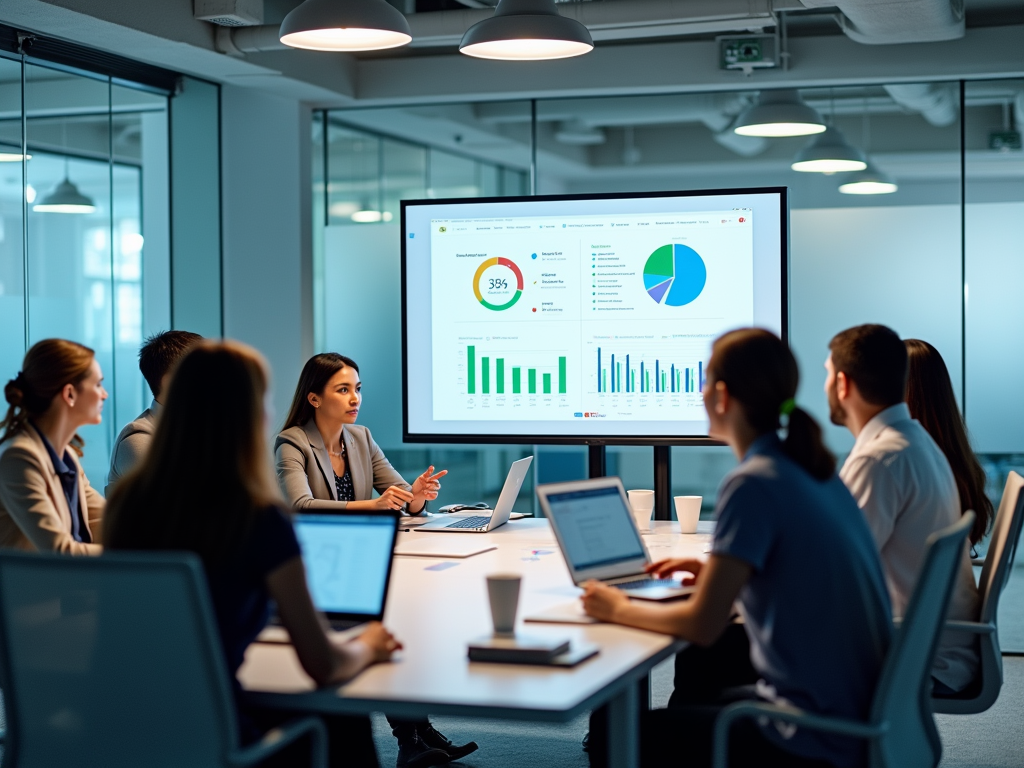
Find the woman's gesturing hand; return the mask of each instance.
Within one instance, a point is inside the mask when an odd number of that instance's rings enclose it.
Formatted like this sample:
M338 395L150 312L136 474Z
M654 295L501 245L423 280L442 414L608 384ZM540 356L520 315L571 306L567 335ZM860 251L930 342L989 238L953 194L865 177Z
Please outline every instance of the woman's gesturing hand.
M386 489L378 498L373 500L375 505L376 509L387 510L399 510L406 504L413 501L414 495L400 486L391 486Z
M441 485L439 481L441 477L445 476L449 471L443 470L434 474L434 466L430 466L425 472L416 478L412 485L412 490L414 501L430 501L437 498Z

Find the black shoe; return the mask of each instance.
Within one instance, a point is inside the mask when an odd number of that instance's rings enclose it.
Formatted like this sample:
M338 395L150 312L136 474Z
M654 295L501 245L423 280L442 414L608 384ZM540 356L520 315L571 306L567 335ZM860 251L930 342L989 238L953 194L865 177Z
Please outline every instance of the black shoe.
M588 731L584 736L582 740L582 750L585 754L590 752L590 732Z
M457 746L435 729L431 724L426 727L418 729L418 734L423 743L434 749L442 750L449 756L450 760L458 760L476 751L478 748L477 742L470 742L461 746Z
M426 768L433 766L446 765L451 759L446 751L430 747L414 733L408 736L404 735L398 739L398 747L397 768Z

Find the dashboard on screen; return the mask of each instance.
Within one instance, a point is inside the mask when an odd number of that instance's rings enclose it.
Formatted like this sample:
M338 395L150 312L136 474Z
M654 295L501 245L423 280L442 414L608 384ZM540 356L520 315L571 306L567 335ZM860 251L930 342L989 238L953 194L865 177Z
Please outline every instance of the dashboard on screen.
M712 341L727 330L754 325L787 335L788 203L785 187L628 195L554 196L402 202L402 249L404 436L407 441L668 443L707 440L708 426L701 395Z

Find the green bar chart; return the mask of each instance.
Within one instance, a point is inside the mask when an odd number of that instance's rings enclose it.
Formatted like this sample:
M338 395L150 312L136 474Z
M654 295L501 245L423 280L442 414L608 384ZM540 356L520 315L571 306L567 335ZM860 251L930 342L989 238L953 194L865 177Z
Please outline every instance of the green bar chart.
M567 395L569 390L568 356L556 352L495 350L484 353L476 344L465 346L465 390L467 395L523 395L523 369L527 370L527 394ZM538 375L541 388L538 392Z

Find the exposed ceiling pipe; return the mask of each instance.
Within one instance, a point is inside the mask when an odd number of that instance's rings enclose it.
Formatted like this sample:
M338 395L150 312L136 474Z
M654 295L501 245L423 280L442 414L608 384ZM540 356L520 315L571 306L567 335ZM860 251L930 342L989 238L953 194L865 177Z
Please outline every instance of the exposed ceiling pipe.
M959 108L958 103L959 97L951 84L943 84L927 83L923 84L896 84L884 85L885 89L896 103L910 110L920 113L932 126L943 127L953 124L957 119Z
M837 20L845 35L858 42L868 44L890 44L939 41L963 38L965 33L964 10L964 0L801 0L806 8L838 7Z

